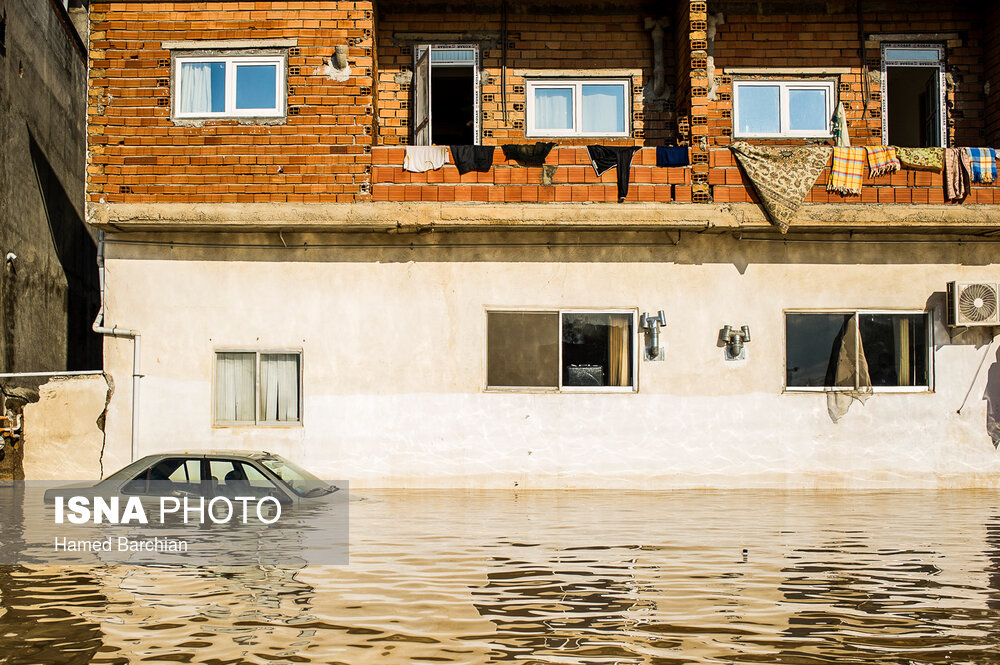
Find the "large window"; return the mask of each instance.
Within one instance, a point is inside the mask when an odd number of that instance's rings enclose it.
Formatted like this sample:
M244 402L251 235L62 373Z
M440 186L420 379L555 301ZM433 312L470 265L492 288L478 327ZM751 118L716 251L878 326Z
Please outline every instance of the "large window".
M786 387L791 390L825 390L834 389L853 390L870 388L900 391L929 390L931 383L930 325L927 313L855 311L786 313Z
M834 81L784 80L745 80L734 82L734 134L739 137L827 137L831 135L831 122L835 100L834 99Z
M488 388L509 389L536 389L578 391L634 391L637 355L635 312L628 310L564 310L560 311L487 311L487 337L486 382Z
M414 74L413 84L414 104L413 141L415 145L478 144L480 139L480 114L479 47L474 44L423 44L414 47Z
M593 79L551 79L547 80L528 80L526 88L527 100L527 135L563 137L578 136L629 136L630 82L626 79L597 80Z
M188 56L174 58L174 116L180 118L247 117L281 117L285 111L285 56Z
M256 351L218 351L215 355L214 418L217 425L283 425L301 422L301 353L297 351L260 352Z

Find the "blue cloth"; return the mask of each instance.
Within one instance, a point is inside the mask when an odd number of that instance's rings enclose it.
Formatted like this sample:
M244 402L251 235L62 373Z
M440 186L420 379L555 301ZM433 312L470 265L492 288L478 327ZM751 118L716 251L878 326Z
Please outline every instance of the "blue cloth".
M689 148L685 146L676 147L656 146L656 165L660 167L685 166L689 165Z
M997 179L996 151L992 148L965 148L971 162L971 181L977 183L994 183Z

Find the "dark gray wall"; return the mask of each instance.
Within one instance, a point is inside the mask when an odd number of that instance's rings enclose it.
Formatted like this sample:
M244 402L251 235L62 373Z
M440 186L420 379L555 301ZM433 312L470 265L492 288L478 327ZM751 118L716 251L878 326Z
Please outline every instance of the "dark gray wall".
M84 222L84 197L86 110L86 59L72 23L58 0L0 0L0 10L5 16L5 44L0 45L0 291L0 372L19 372L101 368L101 339L90 330L99 302L95 242ZM10 251L18 256L12 263L4 259Z

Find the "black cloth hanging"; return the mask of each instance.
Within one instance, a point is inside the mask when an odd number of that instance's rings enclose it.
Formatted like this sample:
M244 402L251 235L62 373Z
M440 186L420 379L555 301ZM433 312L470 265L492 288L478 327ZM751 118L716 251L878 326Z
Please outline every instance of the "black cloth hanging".
M451 145L450 148L452 159L461 175L474 170L476 171L487 172L493 167L494 146L470 145Z
M656 146L656 165L659 167L668 167L685 166L689 165L689 148L685 146L676 147Z
M552 142L537 142L533 145L521 144L506 144L501 146L505 157L509 161L516 161L528 164L534 164L539 165L544 163L549 153L556 143Z
M633 146L624 147L616 146L588 145L588 150L591 161L597 175L601 175L611 168L617 168L618 202L624 201L628 194L631 162L634 154L641 148Z

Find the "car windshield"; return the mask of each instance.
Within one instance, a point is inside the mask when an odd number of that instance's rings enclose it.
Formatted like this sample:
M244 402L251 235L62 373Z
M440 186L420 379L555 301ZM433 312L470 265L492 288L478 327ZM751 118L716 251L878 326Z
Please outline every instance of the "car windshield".
M313 497L328 494L336 489L332 486L296 465L279 457L266 457L259 460L265 467L276 475L295 493L304 497Z

